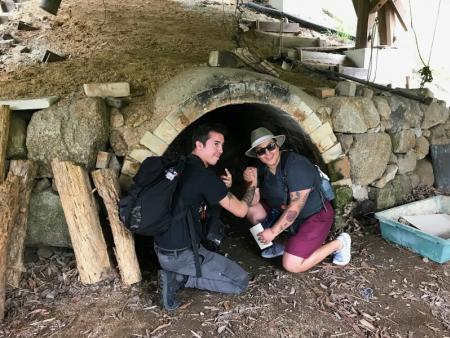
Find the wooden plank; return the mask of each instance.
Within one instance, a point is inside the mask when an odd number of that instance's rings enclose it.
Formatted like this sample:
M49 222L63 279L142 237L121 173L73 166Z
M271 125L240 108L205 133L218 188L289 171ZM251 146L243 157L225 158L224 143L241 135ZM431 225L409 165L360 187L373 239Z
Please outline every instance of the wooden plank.
M311 47L315 46L315 47L319 46L320 38L314 38L304 37L289 35L284 35L283 33L282 39L283 43L283 47L287 48L300 47ZM278 48L280 45L280 33L264 32L255 30L254 32L257 39L262 41L268 45Z
M402 26L405 31L408 31L409 26L408 21L409 23L409 17L406 4L405 1L407 0L391 0L392 3L394 7L395 12Z
M372 0L370 4L370 6L369 13L373 13L377 12L385 5L388 0Z
M261 21L257 20L256 23L256 29L260 31L271 32L297 33L300 29L299 23L272 22L268 21Z
M387 2L380 11L379 9L378 15L379 25L379 30L380 44L382 45L393 46L393 40L395 28L395 15L393 6L391 2Z
M342 65L347 57L345 55L329 53L311 51L299 49L299 51L300 61L305 62L314 62L331 64L338 65Z

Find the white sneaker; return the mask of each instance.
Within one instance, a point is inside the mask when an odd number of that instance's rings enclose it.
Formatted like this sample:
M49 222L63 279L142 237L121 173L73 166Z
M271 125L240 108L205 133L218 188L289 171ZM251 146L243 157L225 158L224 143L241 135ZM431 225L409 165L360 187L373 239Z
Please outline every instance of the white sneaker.
M351 238L349 234L344 232L345 233L340 234L337 238L342 244L342 248L339 250L335 251L333 259L333 264L339 265L342 266L346 265L350 262L351 258Z

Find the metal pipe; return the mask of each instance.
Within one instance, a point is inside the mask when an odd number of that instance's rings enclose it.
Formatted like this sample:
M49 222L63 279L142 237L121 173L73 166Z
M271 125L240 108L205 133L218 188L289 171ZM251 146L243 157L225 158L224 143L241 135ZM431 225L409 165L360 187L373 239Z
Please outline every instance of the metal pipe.
M326 70L321 70L310 67L302 62L295 60L294 62L302 66L311 71L321 73L325 75L329 78L336 80L336 78L342 78L363 84L380 90L389 92L409 99L415 100L427 105L431 104L433 98L415 94L407 92L401 89L393 88L386 86L378 84L357 78L344 74L332 71Z

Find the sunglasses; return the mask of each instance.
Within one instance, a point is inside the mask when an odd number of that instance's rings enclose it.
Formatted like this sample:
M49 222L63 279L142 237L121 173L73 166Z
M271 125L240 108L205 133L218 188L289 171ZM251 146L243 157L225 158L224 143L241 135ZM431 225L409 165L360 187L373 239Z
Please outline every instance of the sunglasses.
M255 152L257 156L261 156L265 155L266 151L266 150L270 152L275 150L277 147L277 143L275 142L273 142L271 143L265 147L262 147L255 150Z

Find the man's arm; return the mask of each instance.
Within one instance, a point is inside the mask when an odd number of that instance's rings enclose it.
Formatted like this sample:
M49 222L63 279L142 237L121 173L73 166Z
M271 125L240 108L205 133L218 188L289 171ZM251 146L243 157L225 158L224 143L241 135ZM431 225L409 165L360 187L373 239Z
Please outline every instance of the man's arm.
M307 189L299 191L290 192L290 202L288 206L285 210L280 217L272 227L264 230L259 236L262 243L270 242L278 235L294 223L307 201L311 189Z
M222 207L230 212L234 215L242 218L246 216L249 208L253 202L256 189L256 185L251 183L248 187L244 195L241 200L240 200L230 192L222 199L219 203Z

